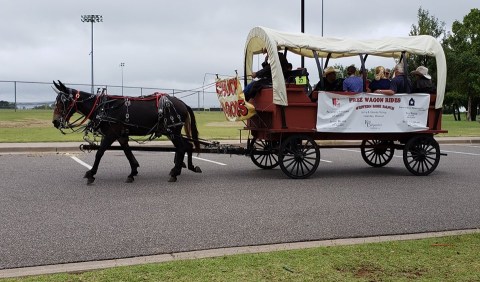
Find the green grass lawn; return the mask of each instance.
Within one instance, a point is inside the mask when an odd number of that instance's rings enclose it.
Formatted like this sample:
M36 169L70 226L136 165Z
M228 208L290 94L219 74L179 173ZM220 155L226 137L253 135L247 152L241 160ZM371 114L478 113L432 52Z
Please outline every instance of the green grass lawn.
M480 121L466 121L465 117L463 116L461 121L455 121L453 115L443 115L442 122L442 129L448 130L448 134L441 134L438 136L460 137L458 136L467 137L476 137L480 136ZM479 117L476 118L480 118L480 115Z
M195 281L414 281L480 281L480 233L475 234L407 241L394 241L390 242L317 248L254 254L239 255L192 260L174 261L172 262L113 268L72 274L60 274L10 279L4 281Z
M52 118L52 110L20 110L16 111L10 110L0 110L0 142L43 142L82 141L83 133L77 133L64 135L58 130L54 128L51 122ZM206 112L196 112L197 123L201 138L211 140L219 140L232 139L236 140L240 138L240 131L244 126L243 122L227 122L222 112ZM465 120L459 121L455 121L452 115L444 115L442 121L442 129L448 130L448 134L441 134L438 136L473 136L477 137L480 136L480 122L469 122ZM246 139L247 132L242 132L242 138Z
M53 127L52 120L53 110L16 110L0 110L0 142L51 142L74 141L83 141L83 133L75 133L63 135L59 130ZM200 138L216 140L235 139L239 139L240 134L239 130L245 126L242 122L227 122L222 112L205 111L207 112L196 112L197 125L200 134ZM72 121L76 119L73 116Z

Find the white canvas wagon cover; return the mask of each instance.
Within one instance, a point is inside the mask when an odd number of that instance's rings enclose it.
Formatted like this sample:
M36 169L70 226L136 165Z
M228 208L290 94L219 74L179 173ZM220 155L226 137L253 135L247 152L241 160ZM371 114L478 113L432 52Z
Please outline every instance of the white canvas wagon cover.
M245 50L245 59L244 63L245 73L248 77L252 74L253 55L262 53L262 49L265 47L269 56L272 70L273 93L274 93L273 103L280 105L288 105L286 89L277 51L279 48L283 49L288 48L288 51L300 55L307 57L314 57L313 51L316 51L319 57L326 58L330 52L332 58L338 58L354 56L361 54L366 54L385 57L400 57L402 52L419 55L424 55L435 57L437 66L437 95L435 108L442 108L445 91L446 78L447 72L445 55L442 47L438 41L433 37L427 35L364 40L352 39L330 38L302 33L289 33L277 31L266 27L254 27L249 33L246 41Z

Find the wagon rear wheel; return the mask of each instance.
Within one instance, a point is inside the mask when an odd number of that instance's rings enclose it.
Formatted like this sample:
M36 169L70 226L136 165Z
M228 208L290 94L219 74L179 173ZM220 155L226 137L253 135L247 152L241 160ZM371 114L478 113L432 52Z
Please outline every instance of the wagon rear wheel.
M298 179L308 178L310 176L316 171L320 161L320 150L313 138L305 135L294 135L287 138L281 145L279 156L280 167L285 174L291 178Z
M279 165L278 154L278 147L279 143L278 141L274 141L258 140L257 138L253 138L251 142L251 147L250 156L253 163L257 166L263 169L272 169Z
M371 140L363 140L361 146L361 153L362 157L366 163L373 167L380 167L384 166L392 160L394 153L393 141Z
M435 170L440 160L440 151L438 142L434 138L430 136L415 136L409 140L406 144L404 148L403 155L403 160L406 167L412 174L420 176L424 176L429 174Z

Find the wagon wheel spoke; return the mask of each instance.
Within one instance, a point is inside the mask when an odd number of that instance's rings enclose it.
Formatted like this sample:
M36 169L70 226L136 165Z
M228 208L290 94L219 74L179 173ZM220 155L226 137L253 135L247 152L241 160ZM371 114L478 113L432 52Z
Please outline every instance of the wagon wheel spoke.
M286 139L282 144L279 155L280 159L280 166L283 172L288 176L292 178L306 178L313 174L316 170L320 161L320 152L318 146L311 137L300 135L293 135Z
M272 169L278 166L279 162L277 152L278 154L278 142L276 141L257 140L255 137L251 142L252 145L250 153L251 159L254 164L260 168L265 169Z
M404 149L403 156L404 163L406 167L412 174L424 176L429 174L435 170L438 165L440 158L440 152L438 142L431 136L415 136L410 139L405 145Z
M288 168L296 163L294 159L292 158L291 158L286 161L284 162L288 164L284 166L286 167L284 168Z

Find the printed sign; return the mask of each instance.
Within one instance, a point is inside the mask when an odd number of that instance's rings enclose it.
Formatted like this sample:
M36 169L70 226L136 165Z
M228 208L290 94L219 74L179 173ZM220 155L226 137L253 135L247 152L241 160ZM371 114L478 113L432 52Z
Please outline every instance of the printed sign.
M344 95L325 92L319 92L318 97L317 123L316 128L318 132L344 132L359 133L382 132L406 132L419 131L428 129L427 125L428 109L430 98L429 94L396 94L392 96L370 93L361 93L353 95Z
M237 121L249 119L251 117L256 113L253 105L245 101L244 94L242 90L241 84L237 77L233 78L216 81L216 89L217 97L220 103L227 120L232 121Z
M308 81L306 76L299 76L295 77L295 84L298 85L305 85L309 82Z

